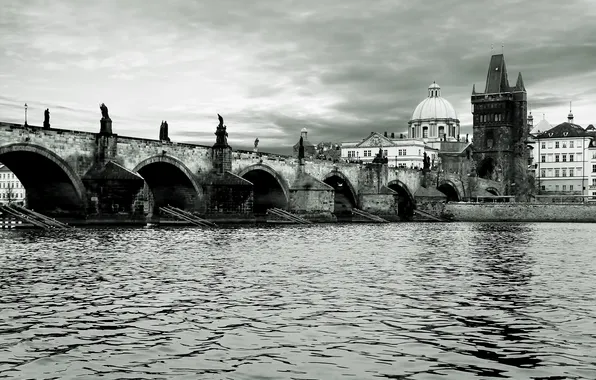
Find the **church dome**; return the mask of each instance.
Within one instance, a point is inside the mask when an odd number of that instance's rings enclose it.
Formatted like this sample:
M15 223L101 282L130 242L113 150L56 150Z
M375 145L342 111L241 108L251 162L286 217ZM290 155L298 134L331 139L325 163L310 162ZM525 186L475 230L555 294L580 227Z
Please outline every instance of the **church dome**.
M457 120L457 114L452 104L441 96L440 86L434 82L428 87L428 97L418 104L413 113L411 120L443 119L452 119Z

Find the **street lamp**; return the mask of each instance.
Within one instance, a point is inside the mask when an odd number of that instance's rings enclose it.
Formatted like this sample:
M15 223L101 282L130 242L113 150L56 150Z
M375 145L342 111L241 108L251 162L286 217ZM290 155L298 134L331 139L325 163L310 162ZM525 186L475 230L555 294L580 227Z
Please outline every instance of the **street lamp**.
M23 125L28 126L27 121L27 111L28 107L27 103L24 104L25 114L25 124Z

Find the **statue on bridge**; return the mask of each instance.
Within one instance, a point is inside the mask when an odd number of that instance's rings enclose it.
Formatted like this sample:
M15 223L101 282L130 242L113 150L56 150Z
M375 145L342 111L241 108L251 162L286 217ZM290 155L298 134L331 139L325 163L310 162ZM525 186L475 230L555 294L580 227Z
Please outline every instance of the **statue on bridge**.
M167 121L163 121L162 119L162 122L160 126L159 139L161 141L165 141L170 142L170 139L168 135L168 125Z
M216 136L216 145L221 145L226 146L228 145L227 140L228 134L226 130L226 126L224 124L223 117L219 114L218 113L219 124L217 127L215 134Z
M101 103L100 108L102 116L102 119L110 120L109 113L108 115L108 110L107 106L103 103Z
M302 164L303 160L305 157L304 140L302 136L301 135L299 142L298 156L299 162L300 163Z
M376 155L372 162L372 163L381 164L387 164L388 162L388 157L385 157L383 153L383 149L379 147L379 151Z
M429 157L425 151L423 154L423 172L427 172L430 171L431 164L430 155Z
M49 129L50 127L50 112L48 107L44 112L44 117L43 128L45 129Z
M259 141L259 140L257 137L254 142L254 148L257 149Z
M109 116L107 106L103 103L101 103L100 108L102 116L101 120L100 121L100 134L105 135L111 135L112 133L112 121Z

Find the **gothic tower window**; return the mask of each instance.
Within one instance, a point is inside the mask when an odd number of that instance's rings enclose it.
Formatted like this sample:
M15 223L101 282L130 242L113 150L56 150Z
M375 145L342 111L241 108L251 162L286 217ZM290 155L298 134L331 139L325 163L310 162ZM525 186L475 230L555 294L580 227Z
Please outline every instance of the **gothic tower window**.
M492 148L494 144L494 136L493 131L490 131L490 130L486 132L486 136L485 137L486 139L485 144L488 149Z

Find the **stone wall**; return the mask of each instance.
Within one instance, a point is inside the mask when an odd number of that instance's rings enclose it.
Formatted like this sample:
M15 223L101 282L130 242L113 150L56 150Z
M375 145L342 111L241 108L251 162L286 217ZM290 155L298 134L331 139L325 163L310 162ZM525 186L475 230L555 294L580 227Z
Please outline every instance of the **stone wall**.
M96 147L96 134L92 133L66 130L50 129L44 129L40 127L32 127L14 126L3 123L0 123L0 147L16 143L24 143L42 147L50 151L66 161L75 172L81 177L94 163Z
M211 156L211 148L206 146L179 143L165 142L154 140L126 137L114 136L117 142L117 150L115 160L128 169L132 170L143 161L150 158L164 154L175 158L182 162L191 172L195 174L208 171L212 169Z
M457 221L483 222L504 221L527 222L596 222L596 204L548 204L526 203L456 203L450 202L445 205L444 217Z

